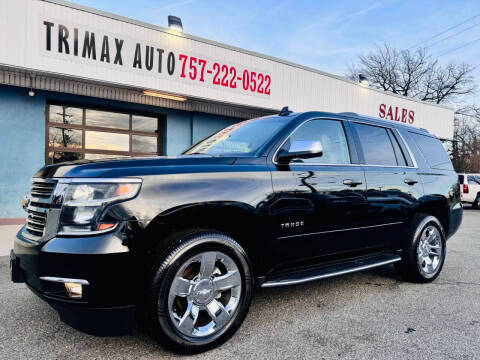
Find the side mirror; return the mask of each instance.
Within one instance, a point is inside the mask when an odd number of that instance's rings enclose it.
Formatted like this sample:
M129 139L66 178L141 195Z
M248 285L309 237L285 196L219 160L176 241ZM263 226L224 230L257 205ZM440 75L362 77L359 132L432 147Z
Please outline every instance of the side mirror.
M323 149L320 141L316 140L317 141L305 140L295 141L292 142L288 151L285 149L281 149L277 155L277 161L282 164L286 164L290 163L294 159L304 159L323 156Z

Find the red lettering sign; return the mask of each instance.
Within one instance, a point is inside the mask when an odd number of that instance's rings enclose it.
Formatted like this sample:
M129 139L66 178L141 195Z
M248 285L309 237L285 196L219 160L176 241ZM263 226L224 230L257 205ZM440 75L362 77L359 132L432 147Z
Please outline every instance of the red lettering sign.
M413 124L415 120L414 116L415 114L413 110L402 108L397 107L399 106L387 106L387 104L380 104L379 109L379 116L380 118L399 122Z

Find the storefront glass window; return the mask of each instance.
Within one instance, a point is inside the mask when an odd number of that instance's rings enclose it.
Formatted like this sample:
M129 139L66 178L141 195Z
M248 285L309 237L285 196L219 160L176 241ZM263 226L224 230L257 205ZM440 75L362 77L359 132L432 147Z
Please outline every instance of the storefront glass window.
M156 137L148 137L144 136L132 135L132 150L135 152L157 152L158 146Z
M159 119L150 117L132 115L132 130L136 131L149 132L155 132L158 128L158 120Z
M59 148L59 147L71 149L82 149L82 131L80 130L67 128L49 127L49 141L48 146L51 148Z
M83 108L76 106L57 104L47 104L46 147L46 160L48 164L84 159L99 159L120 157L161 155L162 147L162 123L158 117Z
M85 159L89 160L108 159L112 159L126 157L128 156L112 155L102 154L98 154L86 153L85 155Z
M67 124L82 125L83 119L83 109L67 106L50 105L49 118L50 122L59 123L69 125Z
M49 152L49 163L58 163L70 161L81 160L82 158L81 153L69 152Z
M111 150L112 151L122 151L129 152L129 134L121 134L105 132L89 131L85 131L85 148L88 149Z
M129 120L130 116L129 114L115 113L113 112L99 111L87 109L86 112L86 125L93 127L104 127L122 129L129 130Z

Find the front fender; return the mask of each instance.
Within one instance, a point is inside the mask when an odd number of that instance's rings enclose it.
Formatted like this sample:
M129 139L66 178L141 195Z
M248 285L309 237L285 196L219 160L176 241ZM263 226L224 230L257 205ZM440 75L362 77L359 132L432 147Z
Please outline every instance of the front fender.
M118 220L136 220L142 229L146 229L152 221L162 214L166 215L177 211L182 208L194 207L200 204L210 204L210 205L235 203L251 209L255 209L272 195L272 188L270 172L265 166L250 167L244 171L240 171L241 166L235 166L236 171L226 172L212 172L189 174L167 174L144 176L140 193L135 199L115 205L108 209L105 216L110 216Z

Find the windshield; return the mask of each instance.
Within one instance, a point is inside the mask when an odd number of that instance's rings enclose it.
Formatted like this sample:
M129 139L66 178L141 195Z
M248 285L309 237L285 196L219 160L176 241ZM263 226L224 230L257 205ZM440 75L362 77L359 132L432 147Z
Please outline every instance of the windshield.
M185 155L200 154L245 156L254 154L267 142L276 134L278 130L286 124L286 118L274 117L272 118L264 118L248 120L234 124L226 128L199 142L188 150L184 152Z

